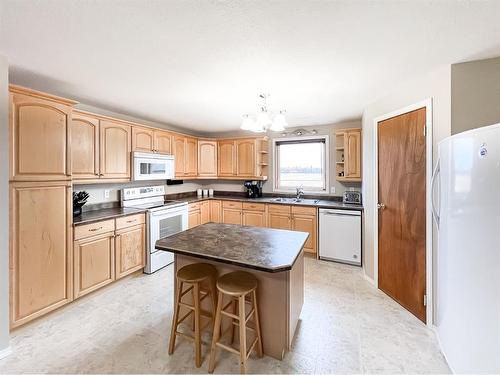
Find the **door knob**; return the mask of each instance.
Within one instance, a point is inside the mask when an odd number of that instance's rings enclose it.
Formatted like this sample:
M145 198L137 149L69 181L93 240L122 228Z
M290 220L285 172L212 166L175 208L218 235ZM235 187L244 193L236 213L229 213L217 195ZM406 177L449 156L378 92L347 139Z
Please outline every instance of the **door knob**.
M385 208L385 204L381 203L379 203L378 202L377 207L379 210L384 210Z

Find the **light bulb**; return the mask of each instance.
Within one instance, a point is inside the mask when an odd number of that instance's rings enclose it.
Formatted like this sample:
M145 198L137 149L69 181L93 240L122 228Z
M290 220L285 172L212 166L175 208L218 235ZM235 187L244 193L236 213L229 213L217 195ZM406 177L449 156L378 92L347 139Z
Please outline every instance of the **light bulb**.
M284 131L286 126L288 126L288 125L284 116L281 111L280 113L275 116L272 124L270 128L271 131L280 132L280 131Z

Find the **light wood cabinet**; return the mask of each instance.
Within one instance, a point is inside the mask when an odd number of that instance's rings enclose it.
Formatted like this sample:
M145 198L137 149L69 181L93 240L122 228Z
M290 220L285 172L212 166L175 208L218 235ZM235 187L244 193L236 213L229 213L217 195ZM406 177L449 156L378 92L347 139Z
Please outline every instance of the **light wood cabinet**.
M206 201L202 201L200 205L200 223L203 224L207 223L211 221L211 216L210 203L207 199Z
M236 143L237 176L244 177L252 177L256 176L256 139L238 139Z
M218 146L218 176L229 177L236 176L236 149L234 140L220 140L217 142Z
M100 125L100 177L108 179L130 179L131 175L131 126L110 120L101 120Z
M155 147L155 143L154 132L152 129L133 126L132 129L132 151L153 152Z
M114 281L115 279L115 260L114 231L81 239L74 242L74 297L75 299L102 287Z
M291 220L291 215L288 213L273 212L269 212L268 217L268 225L270 228L291 230L292 229Z
M292 230L306 232L310 234L304 246L304 251L315 254L317 251L317 209L314 207L291 206L292 218Z
M202 202L193 202L188 205L188 229L193 228L201 224L202 222L202 217L201 210Z
M115 242L115 269L116 279L119 279L127 275L144 268L145 264L145 225L143 224L138 225L116 231Z
M219 200L210 200L210 221L216 223L221 223L222 219L222 202Z
M73 283L72 234L70 229L72 218L72 202L71 183L64 182L36 182L12 183L10 187L10 237L11 241L10 252L10 311L11 327L16 327L47 313L73 300Z
M73 178L83 180L99 178L99 119L91 115L74 111L72 115L71 126L71 150L72 170Z
M242 225L242 210L240 209L229 208L223 207L222 210L222 222L225 224L237 224Z
M32 181L69 180L71 176L71 154L69 147L71 132L70 126L71 106L77 102L10 85L10 106L9 121L11 142L10 147L11 162L10 167L10 181Z
M172 154L172 139L173 137L171 133L165 131L155 130L154 133L154 150L159 153L168 154Z
M203 177L217 177L217 142L213 140L198 139L198 176Z
M196 177L198 172L198 142L196 138L186 137L186 144L185 148L186 152L185 167L185 175L189 177Z
M176 135L174 137L174 145L175 167L175 177L179 178L183 178L185 175L186 148L185 137Z
M360 182L362 178L361 171L361 128L353 128L351 129L340 129L335 132L336 150L335 158L336 166L336 180L343 182Z
M242 213L242 225L249 226L266 227L266 216L265 212L255 211L251 211L243 210Z

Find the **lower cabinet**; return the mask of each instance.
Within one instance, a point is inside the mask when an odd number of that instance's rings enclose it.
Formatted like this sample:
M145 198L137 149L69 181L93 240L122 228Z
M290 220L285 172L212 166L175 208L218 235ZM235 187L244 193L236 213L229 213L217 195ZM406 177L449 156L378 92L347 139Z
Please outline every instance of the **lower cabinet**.
M310 207L296 207L292 206L292 230L305 232L309 232L309 236L304 246L304 251L311 253L316 254L317 250L317 212L316 208Z
M145 227L144 223L139 225L119 230L116 231L115 242L115 263L116 279L119 279L127 275L144 268L145 264Z
M209 201L210 215L210 221L216 223L221 223L222 219L221 217L222 213L222 202L219 200L211 200Z
M195 203L190 203L188 206L188 229L193 228L201 224L201 202L193 202Z
M266 205L262 203L253 203L243 202L242 219L242 225L249 226L266 227L267 225Z
M223 206L222 211L222 222L225 224L237 224L242 225L242 213L241 209L224 208Z
M20 182L10 184L10 249L9 253L10 261L10 328L15 328L64 305L70 302L73 298L73 269L71 239L72 201L71 183L67 182Z
M114 231L97 236L79 240L74 242L74 295L75 299L95 290L114 281L115 279L115 240Z
M210 201L206 200L207 201L202 201L200 205L200 223L203 224L207 223L211 221L211 216Z

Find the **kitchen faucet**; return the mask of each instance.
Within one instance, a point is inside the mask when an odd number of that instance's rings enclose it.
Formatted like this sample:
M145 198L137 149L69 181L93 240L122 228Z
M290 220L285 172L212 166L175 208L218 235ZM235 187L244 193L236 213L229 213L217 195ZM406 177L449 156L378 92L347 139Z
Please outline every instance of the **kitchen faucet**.
M300 200L302 195L304 195L304 189L303 191L302 187L297 187L296 190L296 199L299 200Z

